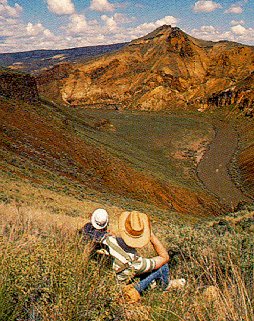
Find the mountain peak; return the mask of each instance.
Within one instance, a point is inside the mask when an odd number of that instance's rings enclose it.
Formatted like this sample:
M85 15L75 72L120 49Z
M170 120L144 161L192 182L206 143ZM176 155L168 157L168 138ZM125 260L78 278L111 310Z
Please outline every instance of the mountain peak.
M252 47L227 43L219 43L196 39L187 34L179 28L168 25L163 25L145 36L133 41L119 50L110 54L73 67L66 77L62 78L58 93L52 90L53 86L48 80L38 81L43 94L50 95L54 100L56 96L67 104L83 106L94 106L106 108L122 108L146 110L158 110L169 109L177 107L204 109L215 106L236 103L244 109L252 107L253 98L242 86L242 82L253 70L254 51ZM225 103L222 92L234 86L240 89L231 94L235 102L229 97Z
M184 35L184 33L181 29L177 27L173 27L170 25L165 25L158 27L158 28L144 36L132 41L129 45L141 43L148 40L152 40L160 38L166 40L164 39L170 37L179 36L180 34Z

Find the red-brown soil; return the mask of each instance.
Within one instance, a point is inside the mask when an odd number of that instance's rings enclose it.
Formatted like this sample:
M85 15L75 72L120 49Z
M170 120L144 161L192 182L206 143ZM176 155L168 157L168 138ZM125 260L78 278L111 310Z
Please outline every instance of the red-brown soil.
M244 150L241 154L239 158L239 164L243 181L243 183L249 195L254 195L254 144L252 144Z
M53 119L53 114L47 115L43 114L43 105L37 105L32 108L24 104L10 104L2 101L0 113L2 138L0 143L1 149L17 158L30 161L35 169L35 179L42 182L52 173L65 178L74 183L102 193L106 193L144 202L163 208L173 209L183 213L201 215L221 214L225 209L219 203L217 199L201 191L192 191L186 188L171 185L135 170L121 160L112 156L104 150L86 142L69 130L63 121ZM31 176L28 168L27 173L21 172L18 166L11 165L7 159L2 166L2 170L12 172L17 176L26 175L27 180L34 180Z

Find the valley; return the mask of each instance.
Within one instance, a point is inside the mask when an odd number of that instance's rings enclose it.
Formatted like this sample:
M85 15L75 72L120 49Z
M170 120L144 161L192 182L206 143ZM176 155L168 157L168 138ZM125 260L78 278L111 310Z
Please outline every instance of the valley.
M2 172L6 180L21 180L33 185L81 199L88 198L121 206L156 209L192 216L219 215L235 207L242 201L252 202L254 192L253 174L252 170L254 137L253 130L253 48L230 42L220 42L216 43L198 40L171 26L162 26L146 36L126 44L70 51L72 57L32 76L8 69L3 69L0 75ZM80 52L94 55L73 64L72 58L78 57ZM3 186L3 199L12 199L14 195ZM229 129L223 132L224 125Z
M104 321L215 320L226 321L253 320L254 151L254 48L227 41L214 42L195 39L177 28L163 25L146 36L124 44L56 51L41 51L0 55L0 127L0 320L45 321L51 320ZM136 210L149 215L152 229L166 247L169 257L170 278L185 278L188 282L183 289L174 289L166 293L157 286L143 294L140 303L130 305L124 298L122 288L116 281L107 257L92 257L92 244L85 242L78 231L90 220L92 211L101 207L109 211L109 232L118 235L118 219L122 212ZM139 251L145 257L153 256L154 250L150 244Z
M213 213L218 213L220 206L216 199L203 193L193 173L195 162L193 158L195 151L192 146L192 135L197 139L201 148L203 137L200 142L199 135L203 136L207 127L206 123L199 122L200 132L195 134L197 121L192 121L184 116L158 115L146 113L140 113L104 111L72 110L43 104L31 106L23 103L11 108L8 102L1 110L2 127L3 133L1 144L2 148L2 168L5 175L9 175L12 180L19 177L35 185L72 195L81 198L91 194L94 199L98 198L107 199L111 202L136 203L156 206L165 210L174 209L185 213L191 204L195 204L194 214L203 215L203 210ZM106 119L112 127L106 128L98 128L98 123ZM177 154L179 141L181 141L181 158L177 155L171 159L170 154ZM171 136L173 132L178 133L179 137Z
M26 202L16 189L9 190L7 186L12 181L25 181L29 189L42 188L79 199L86 199L104 202L114 205L140 208L152 211L157 209L166 212L174 211L184 214L199 216L219 215L232 208L231 200L233 189L227 190L227 184L232 183L230 176L213 186L219 191L224 188L225 202L219 199L222 195L211 188L205 189L197 174L197 168L209 145L215 138L213 119L219 119L222 115L180 111L176 113L164 112L154 113L142 111L119 111L113 110L74 108L53 104L45 101L33 105L23 102L2 100L1 116L2 146L2 158L1 165L3 178L2 199L9 201L19 199ZM234 199L233 208L242 200L252 201L240 193ZM234 148L228 154L229 159L223 163L224 171L234 153ZM202 169L202 173L209 176L209 169L214 170L209 164ZM221 154L218 145L215 153Z

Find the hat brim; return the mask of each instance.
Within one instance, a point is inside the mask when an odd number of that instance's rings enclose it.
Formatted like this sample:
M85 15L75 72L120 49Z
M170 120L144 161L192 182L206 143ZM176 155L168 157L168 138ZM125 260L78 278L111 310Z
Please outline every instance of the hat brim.
M108 222L107 220L103 226L98 225L96 222L94 217L92 217L91 220L91 224L92 224L94 228L99 230L103 229L107 226Z
M142 219L144 226L144 230L142 235L138 237L133 237L129 235L126 231L125 224L127 218L130 213L131 212L124 212L120 215L118 223L119 231L120 235L126 244L131 247L136 248L141 248L145 246L145 245L149 243L151 235L150 221L147 215L143 213L139 213Z

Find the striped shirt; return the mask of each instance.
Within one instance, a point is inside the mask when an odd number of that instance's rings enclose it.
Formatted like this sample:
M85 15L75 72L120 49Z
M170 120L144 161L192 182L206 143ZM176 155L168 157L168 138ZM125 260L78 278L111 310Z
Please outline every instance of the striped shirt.
M108 246L109 252L113 259L113 269L117 274L117 279L120 281L125 281L130 279L135 276L146 272L150 272L155 269L155 261L151 258L145 258L138 256L136 250L123 245L123 240L109 235L101 242Z

